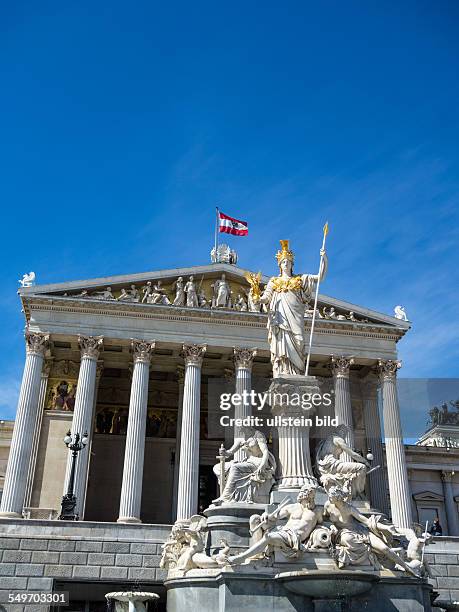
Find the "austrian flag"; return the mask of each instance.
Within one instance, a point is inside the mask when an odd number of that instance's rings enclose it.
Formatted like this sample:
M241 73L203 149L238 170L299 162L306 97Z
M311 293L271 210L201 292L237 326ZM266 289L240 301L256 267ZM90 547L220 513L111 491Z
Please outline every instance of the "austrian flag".
M244 236L248 235L248 226L247 222L235 219L219 211L218 210L219 224L219 229L220 233L226 233L239 236Z

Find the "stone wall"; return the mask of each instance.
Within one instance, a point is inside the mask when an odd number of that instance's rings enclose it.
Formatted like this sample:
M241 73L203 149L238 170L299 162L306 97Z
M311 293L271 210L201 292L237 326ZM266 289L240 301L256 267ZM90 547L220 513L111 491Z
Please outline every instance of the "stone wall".
M52 592L55 582L103 582L117 586L117 591L122 585L140 581L143 588L154 588L162 584L166 574L159 567L161 548L171 529L170 525L125 525L113 523L102 523L55 521L0 519L0 611L2 604L7 612L22 612L23 607L4 603L10 590ZM34 612L34 606L26 606L24 610ZM45 612L47 608L42 606L36 610Z
M433 577L429 580L435 589L439 594L438 600L449 601L459 601L459 537L438 537L426 547L425 559L429 564Z

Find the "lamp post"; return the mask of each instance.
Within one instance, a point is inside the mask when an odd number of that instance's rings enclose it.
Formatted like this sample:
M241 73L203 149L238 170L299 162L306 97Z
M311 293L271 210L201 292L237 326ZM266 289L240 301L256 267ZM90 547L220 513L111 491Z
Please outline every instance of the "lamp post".
M74 485L76 462L78 454L86 445L88 441L88 435L86 431L80 441L80 434L76 433L73 438L69 429L64 439L64 442L69 450L72 451L72 459L71 470L68 485L67 493L63 496L61 504L61 513L58 520L78 520L79 518L78 514L75 514L76 501L76 497L74 494Z

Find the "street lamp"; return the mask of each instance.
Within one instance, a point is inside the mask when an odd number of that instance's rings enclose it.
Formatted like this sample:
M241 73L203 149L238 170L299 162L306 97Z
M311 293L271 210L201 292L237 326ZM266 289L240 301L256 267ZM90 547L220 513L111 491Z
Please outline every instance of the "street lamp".
M61 504L61 513L58 520L78 520L79 518L78 514L75 514L75 509L77 500L74 494L74 484L77 455L88 443L88 435L86 431L80 441L80 434L76 433L73 438L69 429L63 440L69 450L72 451L72 461L67 493L63 496Z

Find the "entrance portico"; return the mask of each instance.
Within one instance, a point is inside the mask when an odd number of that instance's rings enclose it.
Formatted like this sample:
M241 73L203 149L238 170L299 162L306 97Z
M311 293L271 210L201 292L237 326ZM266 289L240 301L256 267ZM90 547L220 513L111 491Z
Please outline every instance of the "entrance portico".
M81 518L89 520L173 522L172 508L176 497L178 518L187 518L199 510L200 484L205 482L205 467L213 464L222 439L208 437L209 379L224 379L229 370L235 374L232 384L235 391L250 384L250 376L268 380L272 374L266 335L266 313L236 309L230 302L222 308L174 306L158 299L156 304L118 300L131 287L160 279L171 295L173 283L179 276L198 279L209 303L214 281L224 273L234 295L248 290L243 270L227 263L200 267L21 289L21 295L31 334L47 339L48 358L53 358L44 398L39 392L43 359L36 366L34 376L24 376L22 397L27 397L31 408L15 425L11 459L0 512L21 514L26 498L14 474L23 469L17 457L29 457L27 469L34 473L29 506L58 509L65 486L66 447L61 440L68 427L74 432L88 428L91 444L80 455L77 481L77 496ZM386 381L388 365L397 359L396 344L410 326L405 322L320 295L319 308L326 313L332 308L337 315L317 318L310 374L333 381L338 420L354 428L356 405L364 395L369 375L383 386L384 413L392 416L389 433L392 437L399 407ZM405 470L403 446L397 445L389 462L389 486L402 482ZM392 514L405 524L410 520L411 509L407 495L391 496ZM37 423L40 427L37 455L30 460L30 452ZM382 497L381 485L370 484L372 495ZM379 422L365 432L367 437L380 430ZM176 371L184 367L183 386ZM365 409L369 413L373 406L367 403ZM353 386L360 392L354 398ZM311 319L305 318L306 329Z

